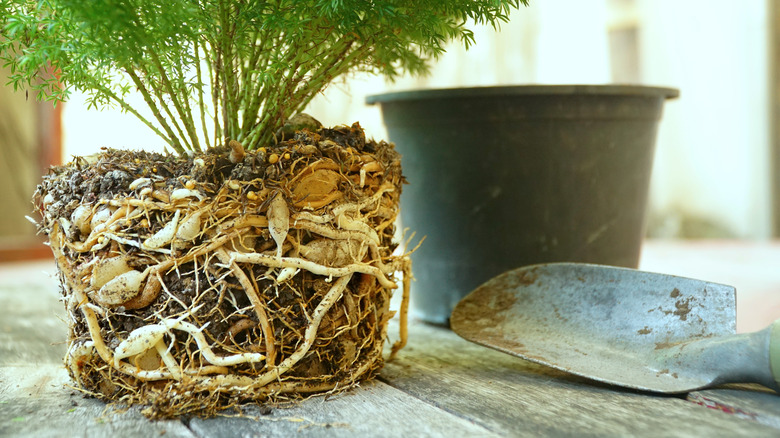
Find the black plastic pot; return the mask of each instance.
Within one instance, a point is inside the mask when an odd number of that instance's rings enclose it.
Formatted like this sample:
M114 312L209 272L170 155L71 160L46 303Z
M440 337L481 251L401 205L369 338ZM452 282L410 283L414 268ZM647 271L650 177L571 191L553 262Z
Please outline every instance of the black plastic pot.
M369 96L366 102L380 104L389 136L403 156L404 172L409 182L402 197L402 224L427 239L414 256L413 308L416 316L428 322L446 324L457 301L477 286L500 273L524 265L547 262L568 261L636 267L645 227L645 212L658 123L665 100L679 95L677 89L614 85L605 86L516 86L414 91Z

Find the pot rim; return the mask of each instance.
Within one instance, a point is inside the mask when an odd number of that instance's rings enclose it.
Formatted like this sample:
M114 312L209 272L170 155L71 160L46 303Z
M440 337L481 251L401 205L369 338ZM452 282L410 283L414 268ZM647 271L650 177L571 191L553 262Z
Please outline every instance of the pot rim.
M600 95L629 96L671 99L679 97L679 90L674 88L638 85L609 84L605 85L522 85L466 87L419 89L384 93L366 96L365 102L369 105L400 101L455 98L492 97L502 96L567 95Z

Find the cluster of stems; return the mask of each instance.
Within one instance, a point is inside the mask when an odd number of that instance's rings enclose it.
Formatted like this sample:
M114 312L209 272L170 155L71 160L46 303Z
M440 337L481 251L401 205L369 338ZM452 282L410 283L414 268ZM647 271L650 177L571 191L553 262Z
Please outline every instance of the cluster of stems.
M443 53L445 42L458 39L468 47L475 41L469 24L498 24L509 19L509 11L527 0L221 0L104 0L96 3L79 0L0 0L0 60L10 71L11 83L17 88L32 88L40 99L66 101L70 88L86 92L90 107L116 106L140 119L179 154L237 141L250 151L274 143L283 124L338 78L361 70L393 79L403 73L426 74L431 60ZM130 94L137 91L147 106L134 107Z

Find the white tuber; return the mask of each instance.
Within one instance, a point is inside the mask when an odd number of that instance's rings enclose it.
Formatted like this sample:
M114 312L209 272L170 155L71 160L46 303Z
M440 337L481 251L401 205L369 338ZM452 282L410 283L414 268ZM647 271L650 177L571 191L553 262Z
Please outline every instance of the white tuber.
M121 359L139 354L151 348L168 332L168 328L164 325L160 324L153 324L137 328L131 332L127 339L121 342L114 352L114 364L117 368Z
M344 230L357 231L369 236L372 241L376 244L380 244L380 239L376 231L366 223L363 221L353 219L347 212L342 212L336 216L336 223L338 227Z
M181 212L177 209L173 218L161 229L142 243L142 249L157 249L170 242L175 236Z
M277 245L277 252L276 256L280 258L282 257L283 245L289 230L289 210L286 202L284 198L281 194L277 194L270 203L268 208L267 217L269 225L269 230L272 237Z
M182 220L176 232L176 238L186 241L191 241L199 235L201 231L201 212L199 211L186 216Z
M157 324L153 324L140 327L132 331L127 338L118 345L113 355L114 367L119 369L119 361L124 358L133 356L143 353L151 348L156 347L172 375L178 380L181 376L178 365L162 342L164 336L172 328L183 321L189 315L186 313L177 319L166 318ZM198 310L201 306L199 306L192 310L193 313Z
M151 185L152 182L150 178L142 177L138 178L130 183L129 188L130 190L134 190L137 188Z
M68 236L71 236L72 231L71 222L62 216L60 219L59 217L60 226L62 229L64 234Z
M142 284L147 275L146 272L141 272L132 270L117 276L113 279L109 281L98 290L97 294L101 303L108 306L117 306L137 296L140 292Z
M94 267L90 281L91 286L98 289L116 277L132 270L132 268L128 265L126 256L120 256L116 257L103 259L98 259Z
M173 191L170 196L170 201L173 202L191 197L195 197L199 200L203 200L204 196L198 191L193 189L184 188L180 188Z
M43 207L46 208L55 202L55 199L52 193L48 192L44 197L42 201Z
M92 217L90 223L90 227L93 231L100 225L104 224L109 220L113 213L110 207L104 205L98 208L98 209Z
M78 228L82 236L88 236L91 230L90 220L92 212L91 208L85 205L79 205L73 212L71 216L71 221L74 226Z
M280 284L285 282L289 280L295 276L295 275L301 270L297 268L287 267L282 269L275 281Z

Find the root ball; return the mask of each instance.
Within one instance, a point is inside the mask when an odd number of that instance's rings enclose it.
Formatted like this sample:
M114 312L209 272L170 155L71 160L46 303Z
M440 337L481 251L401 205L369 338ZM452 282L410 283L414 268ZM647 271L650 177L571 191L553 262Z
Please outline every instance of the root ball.
M153 419L188 414L209 416L243 401L263 402L315 393L342 390L376 374L383 364L382 350L391 313L388 309L397 271L405 272L403 314L408 297L409 259L395 254L393 235L402 184L400 158L391 143L367 141L358 124L349 127L305 129L262 151L245 151L234 143L190 157L108 150L88 162L81 160L51 170L37 190L41 230L48 234L58 267L70 325L65 365L78 386L106 400L148 405L144 412Z

